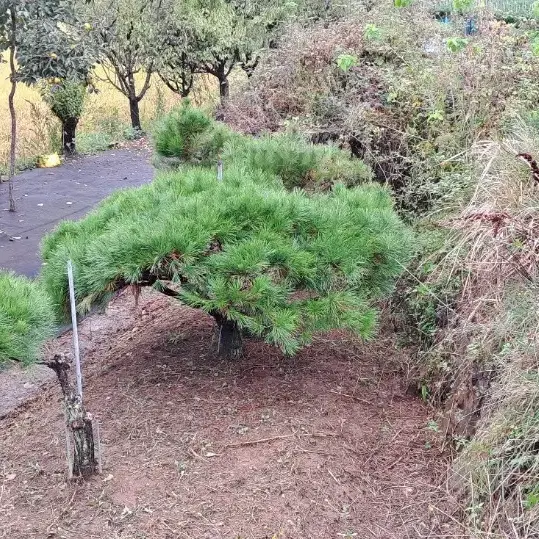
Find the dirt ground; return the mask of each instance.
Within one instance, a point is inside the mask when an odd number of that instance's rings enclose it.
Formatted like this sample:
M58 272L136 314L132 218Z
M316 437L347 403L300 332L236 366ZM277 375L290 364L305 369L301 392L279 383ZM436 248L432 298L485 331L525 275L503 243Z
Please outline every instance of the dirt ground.
M430 411L415 397L408 395L400 372L403 356L390 337L365 345L339 332L323 336L294 358L286 358L265 343L247 342L244 359L233 363L216 360L213 350L211 320L199 312L185 308L154 292L144 292L136 308L131 292L125 290L104 313L85 319L80 332L84 347L85 401L100 426L104 472L87 483L66 482L65 435L59 388L52 382L32 400L0 420L0 537L14 539L46 538L167 539L249 539L412 538L444 536L448 529L438 486L446 465L431 431L427 428ZM68 349L71 336L67 334L49 345L48 353Z

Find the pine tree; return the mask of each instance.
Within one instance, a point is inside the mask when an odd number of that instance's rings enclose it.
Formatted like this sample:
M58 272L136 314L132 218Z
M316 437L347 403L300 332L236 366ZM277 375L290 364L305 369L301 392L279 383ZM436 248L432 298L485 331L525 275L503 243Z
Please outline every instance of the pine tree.
M84 219L78 222L65 222L45 239L43 249L44 266L43 281L55 303L68 312L67 280L63 269L67 260L72 258L76 271L78 308L82 311L107 302L115 292L127 286L151 286L189 306L203 310L214 318L219 328L219 355L232 358L241 354L241 333L261 338L291 355L310 341L314 334L336 328L348 329L364 337L371 336L376 324L375 301L391 290L395 278L410 254L411 236L394 211L390 193L381 185L366 183L350 189L337 182L324 192L310 192L300 189L287 190L277 167L264 167L263 151L259 147L257 165L239 155L235 162L231 154L223 182L217 182L213 168L184 165L178 170L161 172L152 184L115 193ZM312 148L307 144L304 151L311 152Z

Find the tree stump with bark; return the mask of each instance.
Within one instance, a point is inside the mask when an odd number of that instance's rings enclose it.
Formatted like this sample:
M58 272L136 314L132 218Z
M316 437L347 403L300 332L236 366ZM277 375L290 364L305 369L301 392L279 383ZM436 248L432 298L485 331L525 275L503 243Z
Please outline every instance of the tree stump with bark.
M95 456L95 449L92 420L91 414L86 411L83 405L81 396L77 392L76 387L70 382L69 377L70 362L63 355L57 354L45 364L55 372L62 390L68 432L72 435L73 445L72 473L74 477L81 477L86 478L98 472L98 463Z

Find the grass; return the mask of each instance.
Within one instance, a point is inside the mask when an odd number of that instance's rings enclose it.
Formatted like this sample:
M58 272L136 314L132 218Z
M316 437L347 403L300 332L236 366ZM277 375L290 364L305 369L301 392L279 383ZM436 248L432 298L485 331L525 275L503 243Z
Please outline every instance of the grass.
M522 287L507 291L496 322L492 323L492 331L501 333L499 350L491 359L496 376L475 436L464 448L454 464L455 474L468 492L467 520L473 536L490 538L505 537L514 538L531 537L539 519L539 460L537 452L539 444L539 321L536 302L537 288Z
M52 336L55 318L50 301L46 294L38 284L25 278L9 273L0 271L0 365L4 362L11 359L28 363L36 359L42 342L47 338Z
M423 286L437 293L426 298L438 310L453 278L459 283L457 299L449 304L447 325L441 329L432 317L434 338L420 353L422 374L427 381L428 394L445 403L445 424L458 452L452 470L450 483L458 487L463 503L462 519L471 538L491 539L535 537L539 519L539 320L537 306L537 280L539 273L539 252L537 238L537 187L526 164L515 157L520 151L535 154L539 137L537 127L517 117L513 127L502 140L477 142L471 153L474 162L473 190L459 211L438 223L448 232L443 245L434 248L435 262L424 257L420 269L429 274ZM420 293L415 299L423 309L422 316L427 320Z

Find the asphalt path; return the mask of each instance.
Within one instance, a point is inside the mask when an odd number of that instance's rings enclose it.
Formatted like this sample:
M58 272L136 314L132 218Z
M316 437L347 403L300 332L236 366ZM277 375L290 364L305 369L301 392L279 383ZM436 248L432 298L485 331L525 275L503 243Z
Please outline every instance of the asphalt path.
M105 152L92 156L79 157L68 161L60 167L49 169L34 169L17 175L14 179L14 192L17 210L15 213L9 212L8 193L8 183L0 183L0 268L10 270L33 278L40 272L41 262L39 253L41 239L61 221L68 219L80 219L108 195L119 189L142 185L152 180L154 171L150 163L150 155L147 149L136 149L122 149Z

